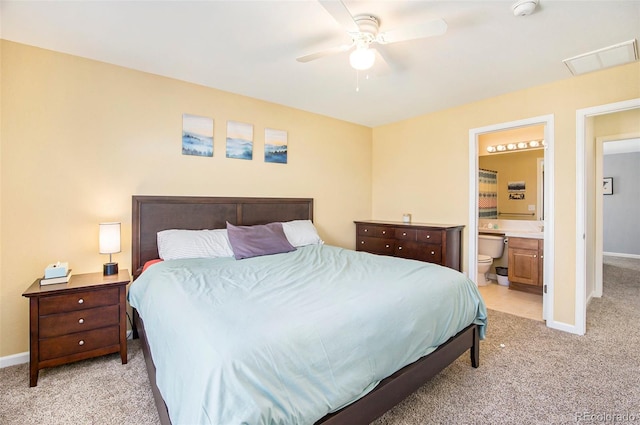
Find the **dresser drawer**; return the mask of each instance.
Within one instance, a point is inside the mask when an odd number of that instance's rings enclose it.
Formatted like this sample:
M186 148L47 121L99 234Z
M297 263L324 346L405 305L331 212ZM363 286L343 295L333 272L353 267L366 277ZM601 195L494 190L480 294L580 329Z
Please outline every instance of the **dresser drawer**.
M55 314L41 317L39 323L40 327L39 332L40 338L47 338L52 337L115 325L119 323L119 317L120 307L116 305L75 311L74 312Z
M442 250L441 245L434 245L424 244L419 258L415 258L422 261L441 264L442 259Z
M379 254L393 255L395 246L394 239L386 239L374 237L359 237L357 241L357 251L364 251Z
M43 297L39 298L39 315L43 316L51 314L68 312L85 309L110 305L117 305L119 302L119 288L110 288L106 289L93 291L85 291L68 294Z
M442 232L438 230L437 231L425 230L417 230L417 241L422 242L436 244L440 244L442 241Z
M397 228L396 227L394 234L395 238L399 240L404 240L415 241L417 232L415 229Z
M359 236L364 236L382 238L394 238L394 228L384 226L366 225L357 225L357 231Z
M77 353L80 353L119 344L119 325L109 327L52 338L41 339L39 343L39 357L40 361L58 358Z
M398 257L436 263L440 263L442 259L441 246L437 245L424 244L415 242L411 242L398 242L395 248L394 255Z

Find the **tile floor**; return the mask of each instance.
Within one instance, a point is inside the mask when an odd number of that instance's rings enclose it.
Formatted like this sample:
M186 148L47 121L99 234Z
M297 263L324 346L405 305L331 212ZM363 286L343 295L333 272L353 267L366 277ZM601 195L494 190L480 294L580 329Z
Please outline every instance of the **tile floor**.
M491 281L487 286L479 286L479 290L486 303L487 308L498 311L503 312L530 319L542 321L542 296L519 291L511 290L505 286L499 285L495 282Z

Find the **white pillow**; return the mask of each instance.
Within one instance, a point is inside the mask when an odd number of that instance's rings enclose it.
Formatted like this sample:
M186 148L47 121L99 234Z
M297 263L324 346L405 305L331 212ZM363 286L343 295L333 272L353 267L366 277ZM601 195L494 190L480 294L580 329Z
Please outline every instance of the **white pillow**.
M233 257L233 252L230 245L226 229L204 230L185 230L171 229L158 232L157 237L158 252L161 259L166 260L193 258L206 258L229 257Z
M310 220L293 220L295 221L283 222L282 224L283 230L290 244L296 247L298 247L315 244L322 244L324 243L320 238L314 225Z

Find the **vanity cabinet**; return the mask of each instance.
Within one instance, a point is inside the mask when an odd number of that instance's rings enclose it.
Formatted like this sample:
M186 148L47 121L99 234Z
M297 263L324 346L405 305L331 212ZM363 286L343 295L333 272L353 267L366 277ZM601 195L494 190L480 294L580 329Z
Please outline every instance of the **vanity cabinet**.
M464 226L450 225L393 222L383 221L356 221L356 250L361 251L434 263L461 271L461 234Z
M537 294L542 294L543 286L543 239L525 238L509 237L508 242L508 277L510 284L508 288Z

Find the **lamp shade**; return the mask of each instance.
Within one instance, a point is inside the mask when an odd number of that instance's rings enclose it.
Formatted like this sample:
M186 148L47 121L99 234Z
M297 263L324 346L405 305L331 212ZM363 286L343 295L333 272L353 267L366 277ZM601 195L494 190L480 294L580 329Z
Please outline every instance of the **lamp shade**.
M111 254L121 252L120 241L121 222L112 222L110 223L99 223L99 254Z
M357 70L365 70L370 69L373 65L375 61L375 54L373 50L366 47L359 47L350 54L350 63L353 68Z

